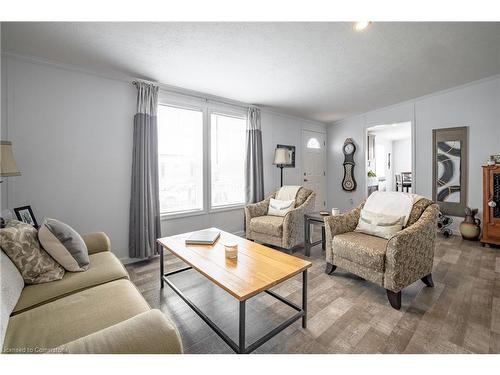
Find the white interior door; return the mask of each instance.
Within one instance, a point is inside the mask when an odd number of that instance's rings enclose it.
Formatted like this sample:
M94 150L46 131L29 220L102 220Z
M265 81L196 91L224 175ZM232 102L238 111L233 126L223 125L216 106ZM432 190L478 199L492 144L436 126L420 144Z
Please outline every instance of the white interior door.
M302 161L302 186L312 190L316 193L316 205L315 209L317 211L326 209L326 149L325 134L307 130L302 130L302 143L301 147Z

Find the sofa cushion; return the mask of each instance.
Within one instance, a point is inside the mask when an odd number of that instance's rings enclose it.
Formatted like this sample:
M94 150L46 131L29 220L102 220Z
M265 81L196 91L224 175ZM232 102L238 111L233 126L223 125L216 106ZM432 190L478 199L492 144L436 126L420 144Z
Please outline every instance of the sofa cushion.
M182 354L182 346L179 334L175 326L165 316L160 310L155 309L143 313L105 329L63 345L54 352L58 353L61 352L75 354L135 354L139 353L144 354Z
M38 237L41 244L46 251L62 266L68 271L73 272L87 271L89 264L89 257L87 247L81 236L70 226L60 221L54 219L46 218L38 231Z
M24 281L19 271L6 254L0 250L0 278L1 286L0 297L1 301L0 320L0 348L2 347L10 316L19 298L24 287Z
M252 218L250 222L250 230L259 233L267 234L273 236L277 237L281 237L283 232L283 225L284 217L264 215L266 216L261 216Z
M128 278L128 273L120 262L113 253L107 251L90 255L90 268L85 272L67 272L62 280L41 284L33 285L29 285L25 287L17 304L14 310L14 315L23 311L85 289L111 281L124 278Z
M11 353L31 351L44 351L61 345L106 328L149 310L149 306L132 283L128 280L122 279L100 285L59 299L26 311L11 317L8 326L3 349L4 353Z
M16 220L9 220L5 228L0 229L0 246L10 258L20 272L26 284L36 284L59 280L63 277L65 271L55 260L40 247L37 234L37 229L30 225Z
M346 233L334 236L332 243L332 249L335 256L338 256L360 265L380 272L384 271L386 248L388 240L381 238L357 232L348 232Z

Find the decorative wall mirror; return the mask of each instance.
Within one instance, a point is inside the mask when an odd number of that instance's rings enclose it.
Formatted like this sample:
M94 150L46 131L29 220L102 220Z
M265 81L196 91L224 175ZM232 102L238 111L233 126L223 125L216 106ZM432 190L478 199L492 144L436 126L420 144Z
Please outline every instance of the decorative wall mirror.
M452 128L433 129L433 200L438 203L441 211L444 214L456 216L464 216L464 211L467 205L467 184L468 144L467 127L456 127Z

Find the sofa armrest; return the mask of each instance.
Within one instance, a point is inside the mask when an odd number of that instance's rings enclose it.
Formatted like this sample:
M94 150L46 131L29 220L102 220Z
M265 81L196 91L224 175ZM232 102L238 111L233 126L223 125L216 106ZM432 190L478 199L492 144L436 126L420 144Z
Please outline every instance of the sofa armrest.
M304 216L305 214L314 210L315 202L315 194L313 191L307 198L303 204L287 213L284 217L283 224L283 236L282 241L283 247L288 249L304 242Z
M55 353L90 354L181 354L183 350L181 340L176 328L173 325L160 311L155 309L143 313L117 324L63 345L50 352Z
M345 233L354 231L357 225L359 220L360 214L363 204L362 204L357 207L343 214L332 216L334 215L325 217L324 222L325 222L326 260L328 263L332 263L333 254L332 243L334 236Z
M252 218L266 215L268 211L270 199L274 198L275 194L273 194L261 202L251 204L247 204L244 209L245 211L245 221L246 237L249 238L250 230L250 222Z
M103 232L96 232L94 233L90 233L82 235L82 237L87 247L89 255L105 251L110 251L110 240L108 236Z
M439 208L437 204L432 204L426 208L420 217L415 223L399 232L388 240L386 255L385 265L384 288L397 292L419 279L431 273L433 264L437 220Z

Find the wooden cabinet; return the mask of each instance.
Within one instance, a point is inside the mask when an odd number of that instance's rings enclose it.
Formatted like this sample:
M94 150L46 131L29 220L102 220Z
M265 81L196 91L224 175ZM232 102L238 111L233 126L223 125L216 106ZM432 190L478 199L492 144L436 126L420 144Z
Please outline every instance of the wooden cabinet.
M500 245L500 165L491 166L483 166L483 231L481 241L484 244L491 244Z

